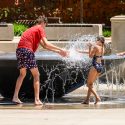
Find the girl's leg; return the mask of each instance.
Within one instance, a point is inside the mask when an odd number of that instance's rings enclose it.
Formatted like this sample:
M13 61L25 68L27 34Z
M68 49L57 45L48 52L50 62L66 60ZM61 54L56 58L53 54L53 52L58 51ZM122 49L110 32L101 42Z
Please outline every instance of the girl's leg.
M18 95L19 95L19 91L21 87L23 81L26 75L26 68L22 68L21 70L20 68L20 74L17 79L15 89L14 95L12 100L13 102L21 104L22 103L19 98Z
M96 101L95 103L96 105L99 100L100 102L100 98L97 93L93 87L93 84L94 82L97 78L99 74L94 67L92 67L89 72L87 83L88 88L88 92L87 96L86 101L90 101L89 100L91 93L93 93L96 99Z
M85 100L85 101L82 102L82 104L89 104L90 94L91 96L91 91L88 87L87 96Z
M39 75L40 77L39 73L38 68L34 68L30 69L30 70L33 76L34 80L34 87L35 101L36 106L37 105L41 105L42 103L40 100L39 96L40 90L40 84Z
M96 99L95 105L98 101L102 101L101 100L97 93L93 87L93 86L90 85L88 88L88 90L86 100L85 102L89 104L89 101L91 93L93 93Z
M94 94L95 98L96 98L95 103L96 105L100 100L101 102L101 100L99 96L93 87L89 89L91 90L90 91Z

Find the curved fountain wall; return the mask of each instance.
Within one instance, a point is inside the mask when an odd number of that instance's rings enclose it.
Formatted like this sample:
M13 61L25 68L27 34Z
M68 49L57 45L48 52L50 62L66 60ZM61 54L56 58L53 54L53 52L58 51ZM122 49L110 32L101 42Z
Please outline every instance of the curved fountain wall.
M41 98L50 97L60 97L64 95L65 94L69 93L82 86L86 83L87 74L91 65L90 63L83 60L79 60L75 63L71 60L65 61L68 59L63 59L62 57L55 53L46 51L47 52L42 52L36 53L36 57L40 74L40 96ZM5 53L0 55L0 93L5 97L12 97L14 90L16 80L19 74L19 72L16 67L17 62L16 61L15 53ZM117 73L119 69L121 71L118 67L124 63L125 63L124 59L123 57L113 56L105 56L104 61L105 59L106 68L106 72L101 75L99 79L103 83L107 84L107 82L108 82L112 83L112 77L111 73L113 72L113 68L116 66L115 72ZM31 73L28 71L20 92L20 96L22 97L33 98L33 79ZM122 84L124 80L122 76L117 79L113 76L113 84L115 84L119 81L115 81L117 80L121 81Z
M83 71L78 70L78 67L72 67L68 68L62 60L62 58L58 55L54 53L45 51L47 52L42 52L36 53L36 57L40 74L40 87L41 85L40 93L41 97L46 96L46 93L50 98L53 94L55 98L56 97L60 97L64 95L66 93L68 93L74 90L80 86L84 84L84 76ZM5 53L0 55L0 93L5 97L12 97L13 94L16 81L17 78L19 74L19 72L16 67L17 63L16 60L15 53ZM28 70L26 78L24 80L23 85L20 92L20 96L25 96L31 98L33 97L33 79L31 74ZM77 83L79 83L80 84L76 86Z

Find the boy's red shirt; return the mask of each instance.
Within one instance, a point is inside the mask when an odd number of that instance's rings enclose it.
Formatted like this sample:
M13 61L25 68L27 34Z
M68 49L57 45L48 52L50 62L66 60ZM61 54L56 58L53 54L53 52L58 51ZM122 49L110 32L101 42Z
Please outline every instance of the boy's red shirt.
M41 38L46 37L46 35L44 29L41 25L37 25L35 26L34 26L26 30L22 35L20 40L18 44L18 47L16 48L26 48L32 51L33 52L35 52L37 49L39 45Z

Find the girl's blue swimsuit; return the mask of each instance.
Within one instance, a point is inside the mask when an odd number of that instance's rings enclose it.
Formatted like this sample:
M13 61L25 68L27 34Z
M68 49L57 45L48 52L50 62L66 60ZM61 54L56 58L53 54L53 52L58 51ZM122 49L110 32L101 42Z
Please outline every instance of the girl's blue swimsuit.
M100 63L96 62L97 58L102 58L102 56L94 56L92 60L92 66L96 69L98 73L103 73L104 71L104 66L102 62Z

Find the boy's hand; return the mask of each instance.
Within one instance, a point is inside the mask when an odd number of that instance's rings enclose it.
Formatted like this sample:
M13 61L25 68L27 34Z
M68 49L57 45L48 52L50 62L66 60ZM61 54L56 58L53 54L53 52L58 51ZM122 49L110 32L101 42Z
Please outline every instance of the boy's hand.
M59 51L59 54L64 57L68 57L69 56L69 52L63 49Z

